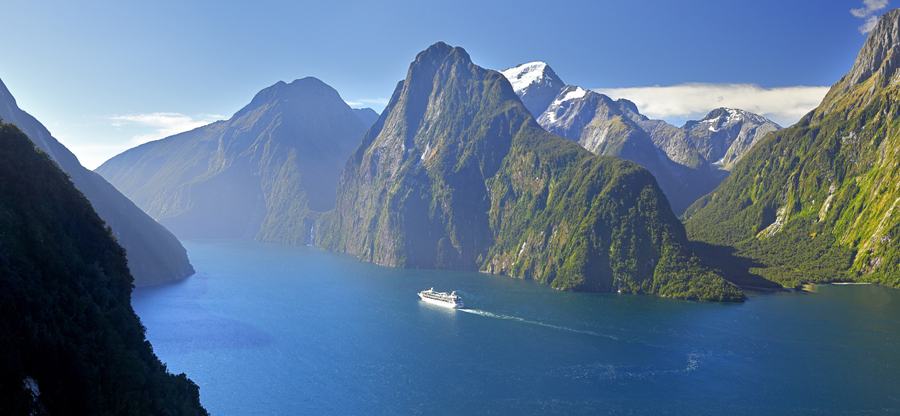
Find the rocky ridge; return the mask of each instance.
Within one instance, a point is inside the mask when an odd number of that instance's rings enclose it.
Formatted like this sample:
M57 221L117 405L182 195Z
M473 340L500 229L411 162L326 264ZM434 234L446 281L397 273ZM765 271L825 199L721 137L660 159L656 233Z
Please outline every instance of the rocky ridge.
M900 285L900 216L895 215L900 198L900 133L900 99L900 83L896 82L898 65L900 10L893 10L882 15L860 52L851 71L834 84L820 106L789 128L767 135L736 165L730 177L712 194L698 201L688 211L687 229L692 238L709 245L733 247L738 255L758 263L751 271L786 286L797 286L809 282L854 281Z
M126 249L130 271L134 275L135 286L147 286L192 275L194 270L188 259L186 251L177 238L164 227L155 221L119 191L99 175L83 167L73 153L55 139L47 129L36 119L18 107L15 100L4 84L0 80L0 117L7 122L14 123L28 135L35 145L50 156L70 177L75 186L88 198L96 211L112 229L117 240Z
M592 155L574 142L546 132L537 124L504 76L475 65L463 49L439 43L418 54L378 121L370 128L342 172L335 211L323 216L318 241L321 248L355 254L362 260L395 267L471 269L538 280L558 289L655 294L689 299L742 300L740 291L702 263L689 247L684 231L650 173L636 164L616 158Z
M229 119L136 147L112 158L96 170L180 238L245 238L294 244L310 244L314 235L314 225L319 213L333 209L339 172L368 126L341 98L336 91L317 79L310 77L289 83L280 82L259 92L252 101Z

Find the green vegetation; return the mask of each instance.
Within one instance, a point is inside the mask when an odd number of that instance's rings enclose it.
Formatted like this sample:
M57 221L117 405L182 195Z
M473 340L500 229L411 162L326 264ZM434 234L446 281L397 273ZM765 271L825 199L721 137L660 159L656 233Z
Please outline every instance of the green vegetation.
M313 226L320 213L333 209L337 184L341 168L358 144L367 127L334 89L314 78L304 78L288 84L280 82L259 92L249 104L234 114L232 118L131 149L105 162L97 171L152 216L181 238L244 238L293 244L309 244Z
M749 272L791 288L808 282L857 281L900 286L900 218L896 211L900 195L900 87L887 82L895 69L889 58L875 63L876 55L873 51L892 50L872 46L884 37L873 33L851 72L833 87L821 105L790 128L771 133L756 145L715 192L695 203L686 213L688 234L693 239L712 245L735 247L736 255L758 263ZM900 14L892 12L881 19L896 19Z
M557 289L643 293L690 299L742 301L743 293L707 266L690 250L683 226L676 219L652 175L638 165L615 158L593 155L576 143L543 131L517 98L501 74L475 66L464 50L439 43L418 55L405 80L399 84L381 119L372 126L342 172L335 211L322 217L318 241L321 248L357 254L363 260L398 267L473 269L542 281Z
M0 413L10 415L48 414L87 415L206 415L200 404L198 387L183 374L171 375L156 357L144 336L144 328L129 304L133 279L128 269L124 251L83 195L47 155L37 150L25 134L14 125L0 123L0 286ZM36 382L41 394L35 399L25 383L28 377Z
M83 167L72 152L56 140L46 128L36 119L18 107L14 98L0 80L0 107L7 116L7 121L16 124L35 144L38 148L50 155L63 171L68 174L75 187L87 197L97 214L112 228L118 241L126 251L130 270L135 280L135 286L146 286L183 278L194 274L185 249L174 235L154 220L99 175Z

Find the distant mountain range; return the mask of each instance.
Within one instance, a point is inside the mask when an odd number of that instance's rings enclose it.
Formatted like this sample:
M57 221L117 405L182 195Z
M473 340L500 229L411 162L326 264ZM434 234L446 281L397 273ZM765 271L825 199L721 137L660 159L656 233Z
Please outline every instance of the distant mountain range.
M326 249L355 254L363 260L394 267L470 269L534 279L558 289L657 294L681 298L715 300L742 300L742 292L707 266L691 251L683 228L648 171L631 162L604 156L595 156L578 145L541 129L502 74L476 66L463 49L439 42L419 54L409 68L407 78L399 83L381 117L368 131L342 171L335 210L322 217L318 244ZM539 81L548 87L556 81ZM546 99L535 93L535 101Z
M736 164L730 177L713 193L696 202L686 213L688 234L707 247L708 259L723 251L735 254L723 263L750 263L741 272L794 288L806 282L855 281L900 285L900 217L896 214L900 199L900 116L900 60L900 10L893 10L882 15L858 55L851 71L833 85L819 106L791 127L768 135L758 143ZM720 128L724 114L720 114L717 121L708 121L709 129Z
M370 126L378 120L379 114L370 108L364 108L360 109L353 109L353 111L364 125Z
M342 167L377 114L371 109L353 110L344 102L336 91L317 79L309 77L288 84L280 82L259 92L252 101L229 119L136 147L106 161L95 170L180 238L254 238L258 240L298 244L310 244L319 213L333 209L337 184Z
M18 107L15 100L4 84L0 80L0 118L16 125L25 132L35 145L50 156L70 177L75 186L88 198L96 211L113 230L114 235L127 252L129 267L135 280L135 285L142 286L161 283L169 280L182 278L193 274L194 270L189 262L186 251L175 236L151 218L99 175L83 167L69 150L55 139L45 127L33 117Z
M539 124L548 131L578 142L585 148L595 154L619 157L640 164L652 173L669 199L673 210L679 215L692 203L715 188L728 175L726 170L765 134L780 127L763 117L740 110L716 109L701 121L690 121L681 129L660 120L651 120L640 114L635 104L625 99L613 100L608 96L573 85L565 85L545 62L533 62L501 71L510 81L516 92L537 119Z
M640 114L633 114L632 119L648 133L656 146L664 151L670 159L680 164L695 168L699 166L711 164L717 168L730 171L737 162L761 139L770 132L782 129L779 125L759 115L742 110L727 108L716 108L699 121L688 121L680 129L660 120L651 120Z

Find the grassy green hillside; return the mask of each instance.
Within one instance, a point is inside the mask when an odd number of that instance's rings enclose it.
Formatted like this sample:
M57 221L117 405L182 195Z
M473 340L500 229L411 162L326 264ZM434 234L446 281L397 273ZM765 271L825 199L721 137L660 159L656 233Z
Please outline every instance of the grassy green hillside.
M710 245L736 247L736 255L757 263L750 272L771 281L794 287L806 282L856 281L900 286L900 216L895 212L900 198L900 88L897 79L898 34L896 30L900 11L895 10L883 15L861 51L851 72L834 85L819 107L790 128L769 134L750 151L721 186L688 209L686 227L691 238Z

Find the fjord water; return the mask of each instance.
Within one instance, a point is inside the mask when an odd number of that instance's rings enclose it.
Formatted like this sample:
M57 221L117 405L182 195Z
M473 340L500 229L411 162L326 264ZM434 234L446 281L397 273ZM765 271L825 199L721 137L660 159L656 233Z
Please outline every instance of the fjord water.
M213 415L530 414L878 414L900 412L900 290L870 285L818 286L815 293L752 294L745 304L682 301L648 296L560 292L534 282L472 272L392 269L358 262L352 257L305 247L237 240L183 241L197 274L176 284L135 290L132 302L160 359L175 373L184 372L200 386L201 402ZM450 310L421 302L415 293L431 287L439 291L456 290L464 299L467 310Z

